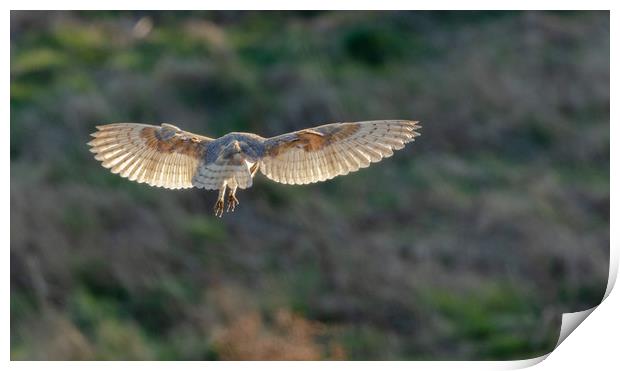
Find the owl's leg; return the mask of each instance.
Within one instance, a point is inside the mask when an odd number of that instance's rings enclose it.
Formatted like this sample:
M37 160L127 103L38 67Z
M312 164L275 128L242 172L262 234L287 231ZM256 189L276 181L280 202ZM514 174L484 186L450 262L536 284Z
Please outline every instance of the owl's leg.
M232 187L230 187L230 192L229 190L228 197L227 212L234 212L235 208L239 203L239 202L235 195L237 188L236 184Z
M224 200L226 189L226 184L223 184L221 188L219 190L218 198L214 206L214 210L215 216L222 217L223 212L224 208Z

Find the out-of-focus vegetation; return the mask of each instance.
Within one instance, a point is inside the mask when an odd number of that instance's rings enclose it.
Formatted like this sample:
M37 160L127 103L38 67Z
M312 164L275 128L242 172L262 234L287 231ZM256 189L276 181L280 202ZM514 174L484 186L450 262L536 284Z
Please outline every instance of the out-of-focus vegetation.
M561 313L586 309L600 302L606 285L609 242L609 18L608 12L304 12L11 12L11 359L128 359L192 360L209 359L512 359L538 356L551 350L557 340ZM199 190L169 191L136 184L111 174L90 156L86 143L96 124L115 122L173 123L187 130L216 137L231 131L249 131L268 136L323 123L390 118L417 119L424 125L420 139L380 164L325 183L305 186L280 185L257 176L254 187L239 194L239 210L220 219L210 216L215 194Z

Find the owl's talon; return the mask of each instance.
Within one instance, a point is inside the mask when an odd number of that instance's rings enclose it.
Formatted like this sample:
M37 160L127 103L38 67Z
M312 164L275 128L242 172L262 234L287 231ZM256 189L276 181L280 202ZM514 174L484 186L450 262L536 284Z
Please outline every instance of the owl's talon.
M220 217L222 217L224 208L224 202L222 199L218 199L214 207L214 212L215 216Z
M234 212L235 208L239 203L239 202L235 195L231 193L228 196L227 212Z

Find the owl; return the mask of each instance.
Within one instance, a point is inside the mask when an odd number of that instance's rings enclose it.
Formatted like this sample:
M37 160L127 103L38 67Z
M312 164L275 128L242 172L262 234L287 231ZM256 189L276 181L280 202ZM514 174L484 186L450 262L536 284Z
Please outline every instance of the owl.
M339 175L349 174L392 155L394 150L400 149L420 135L416 130L421 128L417 121L397 120L336 123L309 128L269 138L250 133L232 132L218 138L212 138L184 131L173 125L165 123L158 126L138 123L115 123L96 127L97 131L90 135L95 138L88 143L96 159L112 172L135 182L171 189L200 188L220 191L214 207L215 215L221 217L224 211L224 203L228 189L226 211L233 211L239 202L236 196L237 189L246 189L252 186L254 176L259 171L271 180L286 184L308 184L327 180Z

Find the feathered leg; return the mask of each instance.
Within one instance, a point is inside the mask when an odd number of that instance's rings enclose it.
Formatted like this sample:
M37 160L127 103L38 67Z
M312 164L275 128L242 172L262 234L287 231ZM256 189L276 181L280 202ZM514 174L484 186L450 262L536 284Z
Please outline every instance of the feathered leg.
M229 193L228 192L228 197L227 212L234 212L235 208L239 203L239 202L235 195L237 188L236 184L235 186L231 187Z
M214 206L214 210L215 216L222 217L222 216L224 209L224 200L226 189L227 187L225 182L219 190L219 193L218 198Z

